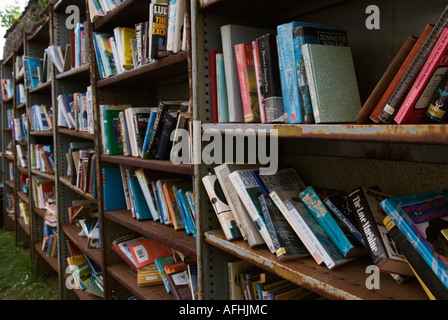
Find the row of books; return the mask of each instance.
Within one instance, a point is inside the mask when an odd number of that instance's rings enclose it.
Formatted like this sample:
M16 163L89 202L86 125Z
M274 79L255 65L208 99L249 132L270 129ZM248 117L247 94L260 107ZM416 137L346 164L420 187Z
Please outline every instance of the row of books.
M58 221L57 212L54 198L51 198L46 204L44 208L46 209L45 214L43 221L43 226L42 228L43 232L42 245L41 249L47 256L51 258L53 257L57 257L58 247L57 227Z
M90 15L90 19L92 23L96 21L101 17L113 10L117 8L120 4L126 1L127 0L88 0L87 2L89 10Z
M30 164L32 169L36 169L42 172L50 174L54 173L55 162L54 155L54 149L52 145L31 144L29 145L31 158L30 159Z
M194 207L193 189L192 182L183 178L174 178L162 175L149 170L120 165L119 167L105 168L102 169L103 176L104 210L109 210L126 209L131 211L131 216L137 220L149 220L160 221L161 224L172 226L176 230L184 230L189 235L196 237L196 213Z
M12 123L12 134L13 140L21 142L26 142L27 140L28 122L26 113L22 113L19 118L13 118Z
M323 298L316 294L298 285L267 272L257 267L245 260L236 260L227 262L227 267L229 283L229 299L232 300L320 300Z
M428 221L436 217L448 220L448 196L445 190L398 198L373 188L358 187L348 192L344 191L306 186L293 168L285 168L270 176L260 175L257 168L239 165L223 164L215 168L215 174L203 177L203 182L227 239L231 241L243 237L251 247L265 244L278 259L295 259L311 255L317 263L325 265L331 269L368 255L380 271L391 274L398 283L416 275L420 278L434 275L440 280L434 281L439 285L432 288L440 296L440 292L448 293L446 280L447 264L448 260L442 250L437 250L441 243L436 248L424 234ZM420 257L420 265L416 266L410 261L411 255L403 252L386 226L391 224L384 221L388 217L397 225L414 249L412 255ZM433 238L439 240L444 238L439 234ZM424 272L421 265L427 267ZM426 223L419 226L422 221Z
M196 261L189 261L190 259L181 253L158 241L145 237L131 234L115 239L112 244L112 249L127 263L130 268L136 272L137 286L145 286L164 285L167 293L172 294L176 300L197 300L197 268Z
M220 26L222 47L209 51L209 60L212 122L307 123L329 123L354 122L361 106L352 54L348 42L347 31L335 26L294 21L278 25L276 30L264 29L231 24Z
M5 101L13 97L14 93L14 80L12 79L2 79L1 82L1 95L2 101Z
M27 168L28 166L28 153L25 146L18 144L16 144L16 151L17 161L17 165L23 168Z
M62 127L81 132L93 134L94 130L93 119L93 114L91 94L91 88L89 85L85 93L62 94L57 97L58 109L58 127Z
M23 104L26 103L26 93L24 84L21 83L17 85L16 94L16 101L17 105Z
M148 21L136 24L134 28L128 27L115 27L112 33L93 32L93 42L98 64L99 74L102 79L134 69L177 52L183 50L185 46L184 13L184 1L161 1L161 3L149 3L149 17Z
M419 37L410 36L406 39L358 114L357 123L365 123L370 122L384 124L396 123L401 124L436 123L447 122L446 112L447 108L446 96L448 80L447 65L445 57L448 50L446 42L448 38L447 19L447 11L446 8L436 23L426 25Z
M25 202L20 199L19 200L19 216L21 219L22 217L25 224L25 225L29 225L30 223L30 209L28 203Z
M172 101L161 101L158 107L149 108L139 107L132 107L129 105L100 105L101 130L102 144L102 150L105 155L121 155L162 160L167 160L172 158L171 153L173 145L181 140L179 137L182 129L186 132L191 132L191 113L188 112L188 102L183 100L176 100ZM188 162L191 156L191 138L186 151L187 157Z
M90 194L95 198L97 197L96 178L95 167L96 157L94 149L93 142L69 142L69 148L66 154L67 164L67 176L69 177L71 184L77 187L83 191Z
M41 209L45 209L47 205L49 205L51 201L56 195L55 185L54 181L41 177L33 175L31 179L33 186L32 191L33 189L33 207Z
M48 105L33 105L29 109L30 128L31 132L51 131L53 127L53 108Z
M36 87L41 84L45 83L50 80L51 71L50 70L50 63L49 58L46 52L43 53L43 58L27 56L23 55L24 79L24 83L26 88L32 89Z
M6 127L4 128L11 128L13 127L14 111L12 108L6 110Z

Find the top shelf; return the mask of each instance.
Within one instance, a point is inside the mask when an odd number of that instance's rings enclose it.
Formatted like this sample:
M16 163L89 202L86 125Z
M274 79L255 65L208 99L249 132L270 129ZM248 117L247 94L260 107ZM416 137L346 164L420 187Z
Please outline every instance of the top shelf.
M133 0L127 0L122 3L113 10L108 13L104 16L99 18L93 25L93 31L99 31L110 30L117 26L124 27L135 27L135 23L139 22L143 22L148 20L149 10L149 1Z
M257 130L264 130L269 134L271 130L277 130L278 137L283 138L303 138L310 139L341 140L367 142L411 143L420 144L443 145L448 145L448 125L441 124L403 125L376 125L368 124L364 125L352 124L312 124L308 125L286 124L250 124L220 123L214 124L210 123L202 124L203 130L217 130L223 133L230 133L236 129L241 129L243 134L249 134L251 129L257 132Z

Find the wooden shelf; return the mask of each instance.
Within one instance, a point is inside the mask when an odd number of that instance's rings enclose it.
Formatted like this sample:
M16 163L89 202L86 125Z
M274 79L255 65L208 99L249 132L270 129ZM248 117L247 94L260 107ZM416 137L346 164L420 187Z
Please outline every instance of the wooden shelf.
M368 274L366 274L366 267L372 264L371 260L367 257L363 259L351 262L335 269L330 270L325 266L319 266L311 257L292 260L283 262L278 260L275 255L271 254L269 250L264 248L253 249L248 246L247 242L240 240L230 242L226 240L225 236L221 230L205 232L205 242L223 250L231 253L236 256L249 261L258 266L270 272L275 273L284 278L330 299L353 299L376 300L429 300L421 286L416 279L411 279L404 283L399 284L388 274L380 272L380 289L368 290L365 285Z
M121 210L104 211L104 217L136 232L163 243L182 252L190 257L194 258L197 256L196 243L195 239L193 237L186 234L185 230L176 230L171 226L164 225L157 221L147 220L143 221L139 221L133 218L132 218L130 210Z
M52 268L54 270L57 272L58 272L58 261L57 257L50 257L46 255L46 252L42 251L42 242L36 242L34 245L34 247L35 251L39 253L42 257Z
M29 237L31 233L30 232L30 224L25 224L25 222L23 218L18 216L17 221L20 226L25 232Z
M11 188L13 189L15 188L15 184L14 180L5 180L5 185L6 185Z
M55 180L54 174L51 174L43 172L37 169L31 169L31 174L36 175L43 177L52 181L56 181Z
M46 211L47 210L43 209L37 208L33 206L32 211L33 209L33 212L43 219L45 219Z
M48 42L50 37L49 28L50 20L49 15L42 20L41 24L37 27L33 33L25 37L28 42L34 41L37 42Z
M78 289L72 289L73 291L80 300L87 301L99 301L104 300L104 299L100 297L89 293L84 290ZM63 276L66 280L70 275L70 274L65 273L65 269L64 267Z
M90 79L90 64L85 64L85 65L75 68L73 68L67 71L57 74L56 77L57 80L67 80L65 79L72 80L82 80L89 81Z
M131 70L97 81L97 87L102 88L110 86L131 87L129 88L140 87L143 85L147 86L149 83L157 81L158 82L181 76L185 77L188 72L188 64L186 51L182 51L180 52Z
M101 161L110 163L121 164L158 171L176 173L186 175L193 175L194 171L193 165L185 164L181 164L177 165L168 160L141 159L141 158L123 156L119 155L115 156L101 155Z
M97 199L92 196L92 194L85 192L79 188L72 184L71 184L69 176L60 176L59 178L60 182L61 182L66 186L80 195L93 202L97 202Z
M58 128L58 133L68 135L85 139L94 140L94 135L86 132L82 132L66 128Z
M53 136L53 132L51 131L30 131L29 135L30 134L32 136Z
M276 134L281 138L293 138L316 139L332 140L351 141L405 143L443 145L448 145L448 125L444 124L420 125L369 125L347 124L313 124L307 125L285 124L249 124L219 123L215 124L211 123L202 124L202 130L217 130L222 133L230 133L235 130L235 134L247 134L251 132L257 133L260 130L269 134Z
M29 88L29 92L30 94L41 93L50 94L51 92L51 87L52 81L50 80L44 83L40 83L37 87L30 89Z
M93 30L97 31L102 30L110 30L117 26L126 27L135 27L135 21L144 21L148 20L149 12L149 3L144 1L136 0L127 0L122 3L116 8L104 16L99 18L93 25Z
M28 195L25 193L21 191L17 191L17 194L20 199L24 202L28 204L29 204Z
M24 167L20 167L18 166L17 168L19 172L23 174L28 175L28 168Z
M163 284L151 286L138 287L137 282L137 276L136 272L132 270L129 266L124 263L120 263L107 266L107 271L114 279L125 287L131 292L136 295L139 299L144 300L174 300L174 296L167 293L164 285Z

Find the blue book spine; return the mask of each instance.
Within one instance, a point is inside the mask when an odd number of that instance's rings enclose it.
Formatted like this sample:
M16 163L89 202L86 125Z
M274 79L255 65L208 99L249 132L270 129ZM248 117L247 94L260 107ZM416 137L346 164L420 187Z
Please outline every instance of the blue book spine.
M222 123L229 122L228 98L227 93L227 86L226 82L223 55L221 52L216 55L216 66L217 88L218 122Z
M132 203L134 207L134 210L137 220L143 220L152 219L152 216L146 201L142 190L138 181L137 177L133 176L127 178L128 187L129 187L130 196L132 199Z
M196 230L195 223L192 219L192 217L193 213L190 211L190 207L187 200L185 192L183 189L181 189L179 190L180 202L182 203L183 209L185 213L187 220L192 232L193 237L196 239Z
M312 187L307 187L304 191L300 193L300 197L308 209L316 220L321 226L331 240L338 249L342 254L344 256L346 256L352 247L351 243L349 241L319 197L315 191Z
M381 207L404 235L428 264L447 289L448 287L448 265L442 261L431 246L425 239L427 235L421 235L418 226L420 224L426 224L431 220L436 217L448 220L448 189L444 189L440 191L435 191L414 195L387 199L380 202ZM410 216L412 213L412 219Z
M187 216L181 201L180 198L180 192L179 194L180 189L178 189L173 186L173 189L174 193L178 206L179 211L180 211L183 222L185 229L187 235L193 234L192 233L189 222L187 218Z
M150 114L146 131L142 148L143 151L147 149L148 145L148 141L154 124L157 113L157 108L153 108L150 110Z
M96 57L97 62L100 75L101 79L104 79L105 77L105 73L103 63L101 58L100 51L101 50L98 43L98 39L96 39L100 36L96 33L93 33L93 39Z
M111 168L102 168L103 180L104 207L104 211L110 210L121 209L126 208L126 202L124 194L123 186L121 178L121 173L119 167L115 167Z

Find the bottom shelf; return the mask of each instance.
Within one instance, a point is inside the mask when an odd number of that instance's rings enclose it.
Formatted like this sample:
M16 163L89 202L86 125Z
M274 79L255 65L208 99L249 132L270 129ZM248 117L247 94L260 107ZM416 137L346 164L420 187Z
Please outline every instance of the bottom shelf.
M119 263L107 267L108 274L134 294L141 300L174 300L174 296L171 294L167 294L164 284L158 285L138 287L137 283L137 276L136 272L132 270L129 266L124 263Z
M335 269L330 270L325 266L320 266L310 257L286 261L281 261L266 248L250 248L245 240L227 241L224 234L221 230L214 230L205 233L205 242L240 258L249 261L270 272L275 273L283 278L298 284L318 294L331 299L389 300L428 300L428 297L419 283L416 279L410 279L400 285L389 275L380 271L380 289L367 290L366 281L371 274L365 272L367 266L372 264L368 257L348 263Z
M46 255L46 252L42 251L42 242L38 242L34 244L34 247L35 251L39 253L42 257L51 267L51 268L57 272L59 272L58 261L57 257L50 257Z

